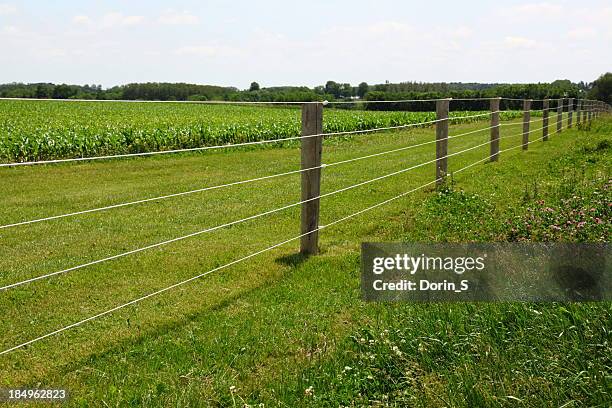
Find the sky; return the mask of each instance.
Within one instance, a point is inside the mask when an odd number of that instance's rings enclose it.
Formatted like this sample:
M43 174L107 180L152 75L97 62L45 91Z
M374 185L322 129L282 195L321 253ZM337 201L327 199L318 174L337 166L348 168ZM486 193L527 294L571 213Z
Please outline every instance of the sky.
M354 84L415 81L426 82L506 82L517 83L548 82L558 79L591 82L604 72L612 70L612 2L595 0L534 2L526 1L461 1L313 0L294 2L288 0L232 1L66 1L0 0L0 82L44 82L82 84L100 84L105 87L135 82L184 82L248 88L252 80L263 86L299 85L316 86L332 80Z

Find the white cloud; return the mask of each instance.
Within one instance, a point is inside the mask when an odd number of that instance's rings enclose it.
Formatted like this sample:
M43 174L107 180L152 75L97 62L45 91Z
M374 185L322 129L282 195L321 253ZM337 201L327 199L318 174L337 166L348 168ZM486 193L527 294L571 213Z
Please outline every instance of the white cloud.
M5 15L12 14L17 12L17 8L15 5L6 3L0 3L0 15Z
M111 12L105 14L99 18L93 18L86 15L77 15L72 18L72 22L79 25L88 26L99 28L110 28L132 26L139 25L145 21L145 17L137 15L125 15L119 12Z
M92 20L88 16L82 15L77 15L72 18L73 23L87 25L92 24Z
M519 14L530 16L539 16L554 15L558 15L562 13L564 9L562 5L545 2L539 3L530 3L524 4L514 7L511 9L514 13Z
M372 24L367 26L367 30L371 33L380 34L389 34L387 33L396 34L402 34L410 33L413 31L412 27L406 24L394 21L383 21L381 22Z
M171 9L168 9L163 12L158 19L158 23L169 25L191 25L199 23L199 17L188 12L184 11L179 12Z
M533 49L537 47L538 43L534 40L522 37L510 36L504 37L504 44L508 47L518 49Z
M19 34L20 32L20 30L15 26L14 26L10 25L12 26L7 26L3 27L1 32L4 34L8 35L12 35Z
M55 58L59 58L68 56L69 52L69 51L62 48L47 48L49 49L45 49L41 50L43 58L44 57Z
M191 45L187 46L182 46L175 50L175 54L182 56L210 57L229 56L236 56L241 54L240 50L229 46L221 45Z
M567 38L575 40L579 40L595 38L596 36L596 31L594 28L590 27L585 27L583 28L579 28L573 29L567 32Z
M176 50L176 54L181 55L193 55L210 57L211 56L215 56L217 53L217 48L212 46L201 45L203 46L185 46L181 47Z
M465 39L471 37L473 34L473 30L470 28L465 26L461 26L457 28L453 30L452 30L451 34L455 37L461 39Z
M145 21L145 17L136 15L128 16L118 12L112 12L104 15L101 20L101 25L105 27L126 26L131 26L139 24Z

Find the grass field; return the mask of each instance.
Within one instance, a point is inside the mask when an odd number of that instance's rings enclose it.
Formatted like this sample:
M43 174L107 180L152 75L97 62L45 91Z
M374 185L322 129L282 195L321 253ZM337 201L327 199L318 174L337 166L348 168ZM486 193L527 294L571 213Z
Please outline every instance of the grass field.
M257 406L520 406L606 406L611 399L612 309L611 303L573 304L366 304L359 299L359 248L362 241L480 241L546 238L547 224L532 232L519 230L525 217L542 203L561 210L564 200L579 198L582 206L597 208L605 223L588 222L583 232L571 224L550 239L610 240L610 144L612 119L596 119L590 127L553 132L548 142L533 142L526 153L518 149L502 153L498 163L482 163L454 176L445 190L419 192L321 232L322 255L306 259L296 255L297 245L292 243L93 322L0 357L0 387L68 388L71 406ZM300 234L298 206L266 217L0 293L0 348L4 349ZM299 201L299 174L288 177L27 226L1 229L0 281L3 285L134 249ZM0 169L0 224L4 224L292 170L299 168L299 149L291 146L277 149L225 151L89 163ZM321 200L323 225L432 180L434 165L430 165ZM324 169L322 189L325 193L432 159L435 145ZM324 142L325 164L434 139L433 128L362 135L346 140ZM488 155L487 145L448 159L451 172ZM489 140L488 131L450 140L449 154ZM485 124L470 123L451 127L451 135L478 129ZM519 122L502 128L502 137L521 133ZM502 149L520 144L519 136L501 140Z

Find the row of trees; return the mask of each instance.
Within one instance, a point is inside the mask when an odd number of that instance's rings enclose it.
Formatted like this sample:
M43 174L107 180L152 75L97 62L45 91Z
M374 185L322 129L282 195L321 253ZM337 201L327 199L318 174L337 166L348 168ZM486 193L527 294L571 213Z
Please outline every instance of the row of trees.
M526 98L536 99L569 97L578 98L590 97L611 103L612 95L612 73L606 73L592 83L573 83L568 80L560 80L549 83L523 84L438 83L407 82L394 84L389 83L372 85L363 82L356 86L346 83L328 81L325 85L312 88L304 87L279 87L261 88L257 82L253 82L248 90L240 90L236 88L182 83L136 83L104 89L99 85L75 85L44 83L29 84L15 83L0 85L0 97L72 99L113 99L136 100L216 100L239 101L300 101L365 99L372 102L382 100L428 99L451 97L456 99L483 98L498 96L521 99ZM456 101L468 109L483 108L474 103ZM372 109L383 109L382 104L367 104ZM387 108L414 108L407 105L398 106L388 105ZM426 107L422 102L419 106Z
M597 80L593 82L589 94L590 98L593 99L603 101L609 104L612 104L612 73L608 72L608 73L601 75Z
M50 83L24 84L19 83L14 83L10 84L4 84L0 85L0 96L5 97L32 98L47 99L45 98L64 99L98 99L98 96L106 92L102 90L101 85L73 85L61 84L57 85Z

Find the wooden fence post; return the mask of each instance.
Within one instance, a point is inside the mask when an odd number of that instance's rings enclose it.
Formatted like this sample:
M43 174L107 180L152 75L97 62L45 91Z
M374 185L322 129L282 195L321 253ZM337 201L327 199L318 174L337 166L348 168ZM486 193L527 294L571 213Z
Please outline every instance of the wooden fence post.
M549 113L549 101L550 100L546 99L543 102L543 126L542 130L543 130L542 138L543 142L548 140L548 135Z
M587 115L588 105L584 99L582 102L582 123L584 123L586 124L587 119Z
M577 99L576 104L576 124L577 126L580 125L581 121L581 100L579 99Z
M490 100L491 121L490 144L490 162L498 161L499 155L500 129L500 115L499 111L501 98L495 98Z
M569 98L568 101L568 112L567 125L568 129L572 128L572 120L574 106L573 108L574 99L573 98Z
M436 184L438 185L442 184L447 173L448 136L449 124L448 118L449 116L449 105L450 99L436 100L436 113L438 122L436 122Z
M522 150L528 150L529 138L529 133L531 114L530 112L531 108L531 104L532 100L523 100L523 125L522 146Z
M562 123L563 109L564 99L562 98L558 100L557 115L557 122L556 133L561 133L562 129Z
M301 237L300 253L307 255L313 255L318 253L318 237L320 202L320 193L321 177L322 143L323 135L313 137L306 137L301 139L301 169L312 169L301 172L301 201L310 200L301 204L301 234L307 234ZM302 107L302 136L317 135L322 135L323 103L305 103Z

